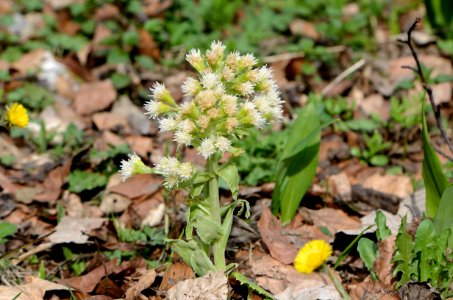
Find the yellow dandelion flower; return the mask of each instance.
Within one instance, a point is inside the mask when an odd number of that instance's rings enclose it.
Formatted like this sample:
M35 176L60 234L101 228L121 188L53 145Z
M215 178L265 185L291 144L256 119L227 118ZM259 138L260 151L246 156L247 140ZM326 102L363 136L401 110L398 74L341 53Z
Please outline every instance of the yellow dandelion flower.
M294 261L294 266L298 272L310 274L316 269L320 267L332 254L332 248L328 243L323 240L314 240L305 244L299 251Z
M27 111L23 105L18 103L15 103L9 107L7 107L5 115L6 120L11 126L15 126L19 127L24 128L28 125L29 120L28 116Z

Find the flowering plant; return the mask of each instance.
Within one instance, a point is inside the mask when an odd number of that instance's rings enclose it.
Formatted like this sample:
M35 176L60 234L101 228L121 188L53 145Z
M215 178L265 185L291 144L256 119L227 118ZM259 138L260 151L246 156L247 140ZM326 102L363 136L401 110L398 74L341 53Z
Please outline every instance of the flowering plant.
M10 127L15 126L19 127L24 128L28 125L29 119L27 111L23 105L18 103L14 103L10 106L6 106L5 112L3 113L0 124Z
M157 83L153 86L151 98L145 105L146 114L152 118L158 119L160 132L172 132L179 151L186 147L193 147L206 161L205 169L197 167L190 162L184 162L175 157L162 157L153 168L146 167L137 155L130 155L129 159L122 162L121 171L124 180L134 174L155 173L164 176L164 187L168 189L183 188L189 190L189 197L187 215L187 225L185 229L185 240L171 240L172 249L201 276L208 271L215 270L229 271L234 265L227 266L225 260L225 251L232 224L234 209L239 205L248 212L248 203L238 198L238 187L239 175L236 167L231 159L241 154L241 149L234 146L236 141L245 137L251 128L260 128L281 118L281 100L271 70L266 67L256 67L257 61L252 54L241 55L237 52L226 54L224 44L214 41L205 53L194 49L186 55L186 59L198 74L197 78L189 77L183 83L182 90L187 100L180 105L176 102L164 84ZM220 177L227 183L234 201L228 205L221 208L219 200L219 181Z

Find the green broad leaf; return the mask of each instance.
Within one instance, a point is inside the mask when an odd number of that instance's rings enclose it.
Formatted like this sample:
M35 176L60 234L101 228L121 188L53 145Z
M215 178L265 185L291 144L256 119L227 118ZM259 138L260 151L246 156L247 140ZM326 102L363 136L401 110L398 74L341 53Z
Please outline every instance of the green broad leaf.
M236 271L231 273L231 276L238 280L242 285L246 285L249 289L251 289L259 294L265 296L267 300L268 299L275 299L272 294L271 294L265 290L260 286L253 281L242 274L242 273Z
M127 87L131 84L131 80L129 76L125 74L115 73L110 77L115 88L116 89L121 89Z
M216 269L206 253L199 244L193 240L188 242L181 240L170 240L172 250L176 252L182 259L186 263L192 267L194 271L197 275L201 276L205 275L209 271L215 271Z
M152 58L149 57L144 55L138 55L140 56L136 56L135 59L136 63L141 67L148 70L154 70L156 65Z
M0 222L0 244L5 243L7 240L5 238L12 235L16 232L17 228L17 226L13 224L6 222Z
M292 157L298 154L306 148L309 143L315 139L317 135L319 135L322 129L331 125L337 121L336 119L335 119L328 122L314 129L300 140L292 149L292 150L281 158L281 160L287 160Z
M385 240L385 239L391 235L391 230L387 227L386 222L386 218L383 212L379 210L376 213L375 222L377 227L376 234L379 241Z
M190 220L196 230L198 235L202 241L206 244L211 244L215 240L219 239L222 235L222 229L220 225L216 222L211 219L208 215L199 209L193 209L190 213Z
M397 282L396 289L398 289L403 285L411 280L412 274L414 273L412 261L414 256L413 252L414 248L414 243L411 237L407 231L407 217L405 216L402 220L396 239L395 244L395 252L391 262L397 264L393 271L393 275L394 279L399 273L400 275L399 279Z
M217 171L217 175L223 179L227 184L232 194L234 200L238 200L237 199L239 188L239 176L237 168L234 164L230 163L225 165Z
M107 55L107 63L110 64L125 64L130 62L128 53L127 53L121 49L117 48L113 48L115 49L110 50Z
M139 41L140 41L140 37L139 33L135 30L132 30L132 29L123 33L122 38L122 42L124 45L133 46L138 45Z
M69 174L68 178L69 188L70 192L79 193L86 190L92 190L96 188L105 186L108 180L106 176L100 173L91 172L87 171L75 170Z
M449 186L444 192L441 197L438 209L433 220L435 231L439 234L443 232L444 230L449 229L453 232L453 186ZM449 245L453 248L453 238L450 238Z
M433 218L436 214L440 200L445 190L449 184L445 176L442 171L442 167L438 158L431 146L427 126L425 112L425 104L423 101L422 114L422 131L423 149L424 157L422 167L422 174L426 190L426 212L428 217Z
M434 225L430 219L424 219L419 225L416 232L415 237L415 243L414 252L419 254L418 265L419 277L419 281L428 282L432 277L432 263L435 258L435 248L437 248L436 235L435 236Z
M386 166L389 162L389 160L387 156L383 155L376 155L371 158L370 163L375 166Z
M374 264L376 260L377 256L378 250L376 243L371 240L367 238L362 237L359 241L357 247L360 257L364 263L366 267L370 272L373 279L376 280L379 278L374 270Z
M236 206L231 206L233 207L230 207L225 216L223 220L221 231L222 229L222 232L221 237L219 241L219 247L222 249L226 249L229 236L230 236L233 220L233 214L235 207Z
M298 113L298 117L289 134L285 150L282 156L287 159L280 161L277 169L276 184L273 195L272 204L272 209L275 214L280 210L282 223L287 224L292 220L298 208L303 196L311 184L312 180L315 175L317 166L320 141L320 123L317 109L314 104L308 104L305 108ZM312 140L307 140L304 148L298 143L314 131L317 133L313 135ZM295 147L300 150L295 155L291 156Z

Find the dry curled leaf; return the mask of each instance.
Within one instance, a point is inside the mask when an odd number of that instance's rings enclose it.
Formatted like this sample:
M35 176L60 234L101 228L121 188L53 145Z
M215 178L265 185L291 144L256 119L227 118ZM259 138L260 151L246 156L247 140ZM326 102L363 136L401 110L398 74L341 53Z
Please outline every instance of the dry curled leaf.
M117 93L111 81L101 81L97 82L94 82L83 84L80 89L76 94L74 101L74 107L77 113L83 115L88 115L105 109L111 105L114 101L116 99Z
M145 274L144 273L137 283L132 286L131 288L126 291L126 300L142 300L149 299L140 293L145 289L149 288L154 282L156 278L156 272L153 268L152 270L148 270Z
M55 228L56 231L52 234L49 237L50 242L54 244L67 243L72 243L83 244L88 242L89 236L85 233L88 233L94 229L100 228L106 220L102 218L77 218L64 216Z
M227 279L223 272L214 272L216 273L210 272L203 277L192 279L188 279L180 282L173 287L169 290L167 295L167 299L172 300L186 299L187 300L226 300L228 296L228 288Z

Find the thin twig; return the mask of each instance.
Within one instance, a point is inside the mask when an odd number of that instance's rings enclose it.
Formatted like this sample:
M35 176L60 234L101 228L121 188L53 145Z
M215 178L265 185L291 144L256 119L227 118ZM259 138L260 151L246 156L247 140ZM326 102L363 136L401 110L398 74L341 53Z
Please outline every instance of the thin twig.
M450 161L453 161L453 156L451 156L439 149L435 147L433 147L434 151L436 151L436 152Z
M421 20L420 18L416 18L414 22L410 27L407 32L407 40L403 40L399 39L398 41L407 45L409 48L416 63L417 68L409 68L410 69L415 70L419 76L423 87L427 94L435 116L436 124L440 131L442 137L448 146L449 150L453 153L453 144L449 139L447 134L441 123L441 116L440 109L436 105L434 99L433 92L431 86L427 82L423 71L421 65L419 58L415 49L412 44L411 36L413 31L414 31L418 24ZM407 68L407 66L403 66L403 68Z
M287 53L282 53L274 55L267 56L263 58L263 62L268 64L277 62L282 61L287 61L298 58L302 58L305 57L305 53L301 52L285 52ZM327 47L326 50L328 53L333 54L340 53L346 50L346 47L342 45L338 45L338 46Z
M321 94L324 96L328 93L337 85L346 78L358 70L365 65L366 61L363 58L358 61L352 65L335 78L335 79L322 89Z

